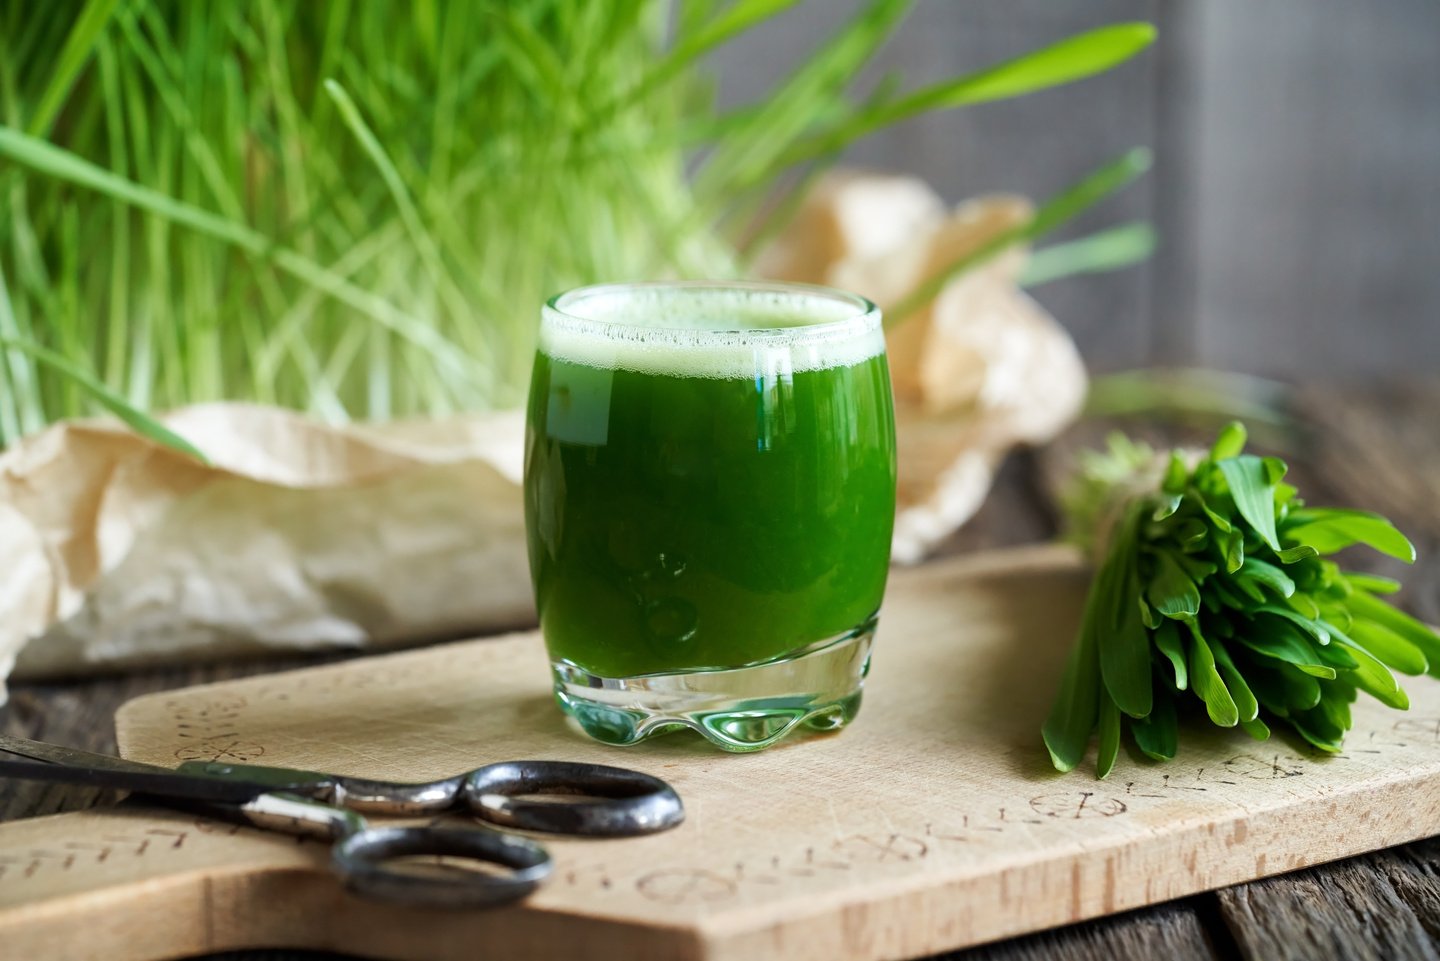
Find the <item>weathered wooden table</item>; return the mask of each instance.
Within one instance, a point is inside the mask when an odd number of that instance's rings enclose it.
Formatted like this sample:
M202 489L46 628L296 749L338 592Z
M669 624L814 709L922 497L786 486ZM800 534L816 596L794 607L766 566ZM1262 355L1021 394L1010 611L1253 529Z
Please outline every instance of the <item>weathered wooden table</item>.
M1203 895L1124 915L949 955L967 961L1061 957L1182 961L1240 956L1259 959L1337 957L1383 961L1440 961L1440 842L1439 838ZM1301 431L1284 455L1311 503L1362 506L1389 515L1414 540L1421 559L1413 568L1358 553L1350 563L1400 577L1406 585L1400 603L1432 624L1440 619L1440 382L1369 388L1318 388L1295 395L1295 414ZM103 751L114 751L113 713L120 704L140 693L316 663L316 657L182 668L72 683L13 685L11 702L0 712L0 726L7 732ZM1100 438L1100 426L1087 423L1047 451L1012 456L982 512L944 547L947 554L1047 539L1055 535L1056 518L1046 481L1067 451ZM92 789L0 782L0 820L87 808L113 799ZM295 961L336 957L279 950L212 957ZM1159 444L1197 437L1180 429L1126 424Z

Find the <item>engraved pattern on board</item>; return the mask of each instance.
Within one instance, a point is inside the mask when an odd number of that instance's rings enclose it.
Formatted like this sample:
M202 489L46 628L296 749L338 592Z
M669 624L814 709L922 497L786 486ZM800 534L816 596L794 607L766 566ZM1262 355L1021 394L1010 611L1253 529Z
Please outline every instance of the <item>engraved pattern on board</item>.
M649 769L672 781L687 801L691 820L675 835L606 844L548 840L557 860L556 878L531 900L548 911L589 903L621 917L676 910L697 917L837 890L873 887L894 880L1006 872L1019 861L1067 863L1077 850L1141 849L1207 822L1221 850L1244 845L1251 812L1310 808L1390 781L1440 772L1440 688L1422 678L1411 681L1412 712L1403 716L1361 701L1345 754L1332 760L1311 754L1287 736L1256 743L1239 734L1197 734L1177 761L1158 766L1130 757L1104 783L1085 770L1060 778L1040 768L1029 732L976 732L960 743L926 717L934 705L906 703L945 658L897 634L966 637L975 673L983 673L1014 634L996 625L1012 604L1001 577L965 584L954 571L937 566L895 579L881 657L871 710L924 732L901 738L864 722L844 735L844 763L818 746L729 759L658 741L642 754L598 747L565 731L543 685L543 652L533 634L465 643L146 699L126 707L120 719L131 757L160 760L188 741L211 753L252 754L272 763L394 778L431 777L511 756L569 756ZM786 777L795 804L820 816L727 816L727 804L741 811L746 770L749 777ZM1210 883L1213 858L1198 849L1210 840L1197 834L1174 856L1199 883ZM1269 868L1262 850L1250 878L1292 864L1302 853L1272 853ZM1069 616L1063 595L1043 618L1052 625ZM939 740L947 736L975 754L963 757Z

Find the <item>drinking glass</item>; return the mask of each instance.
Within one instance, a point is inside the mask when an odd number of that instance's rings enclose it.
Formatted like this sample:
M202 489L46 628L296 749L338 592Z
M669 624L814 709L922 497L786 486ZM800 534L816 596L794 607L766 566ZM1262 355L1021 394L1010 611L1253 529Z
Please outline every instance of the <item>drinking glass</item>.
M798 284L680 282L596 285L555 296L543 309L528 405L524 491L530 566L558 704L587 734L605 743L628 744L684 726L728 751L765 748L798 727L837 730L856 716L886 580L895 504L895 456L892 399L879 309L861 296Z

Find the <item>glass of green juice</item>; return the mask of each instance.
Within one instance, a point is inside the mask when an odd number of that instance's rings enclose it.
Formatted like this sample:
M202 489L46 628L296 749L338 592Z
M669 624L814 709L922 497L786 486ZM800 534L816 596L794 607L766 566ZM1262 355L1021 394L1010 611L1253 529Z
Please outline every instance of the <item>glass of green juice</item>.
M544 306L528 402L524 491L530 566L559 706L589 735L606 743L629 744L679 728L693 729L724 750L748 751L767 747L797 728L838 730L857 713L887 574L895 505L896 467L892 399L879 309L862 297L822 287L756 282L676 282L589 286L558 295Z

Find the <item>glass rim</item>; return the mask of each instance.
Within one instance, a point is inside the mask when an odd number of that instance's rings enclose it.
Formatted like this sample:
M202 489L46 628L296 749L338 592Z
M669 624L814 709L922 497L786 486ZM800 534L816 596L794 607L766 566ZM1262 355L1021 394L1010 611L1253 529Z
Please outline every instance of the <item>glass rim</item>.
M866 334L879 328L882 314L880 308L867 298L841 289L810 283L756 280L682 280L668 281L618 282L587 285L563 291L547 299L542 310L542 321L558 322L571 332L590 334L601 338L629 340L650 333L681 339L695 346L734 344L737 337L758 342L783 341L794 344L820 340L827 341ZM744 291L820 299L847 305L854 311L846 316L780 327L738 326L704 328L663 326L604 319L575 312L575 307L586 298L631 292L666 291Z

